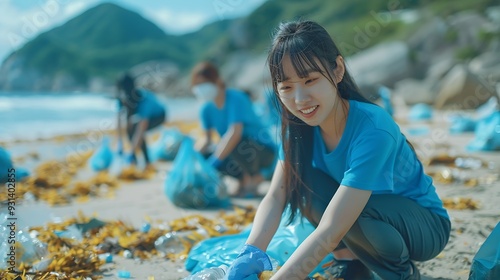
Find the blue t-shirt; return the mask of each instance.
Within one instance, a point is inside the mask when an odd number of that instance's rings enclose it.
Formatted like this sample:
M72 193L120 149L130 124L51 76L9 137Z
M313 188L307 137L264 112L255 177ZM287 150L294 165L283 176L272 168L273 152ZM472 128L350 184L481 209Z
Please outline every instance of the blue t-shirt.
M158 117L164 116L166 113L166 109L156 97L153 93L143 89L139 89L141 95L138 102L135 107L130 109L132 110L131 114L138 116L140 119L144 119L151 120ZM123 105L119 100L119 108L121 109Z
M413 200L422 206L444 217L449 217L433 185L432 178L425 174L421 163L415 153L407 143L398 126L387 112L382 108L373 104L349 100L350 107L345 128L339 143L333 151L328 152L322 138L319 125L314 130L313 165L328 174L342 185L359 189L372 191L372 195L383 194L394 194L403 196ZM283 159L282 151L280 151L280 159Z
M226 89L226 98L223 107L219 109L212 101L206 103L201 106L200 113L201 124L203 129L206 130L215 129L220 136L224 135L230 126L237 123L241 123L243 126L242 136L250 138L261 144L271 147L274 145L267 128L261 122L254 110L252 102L247 94L241 91L234 89Z

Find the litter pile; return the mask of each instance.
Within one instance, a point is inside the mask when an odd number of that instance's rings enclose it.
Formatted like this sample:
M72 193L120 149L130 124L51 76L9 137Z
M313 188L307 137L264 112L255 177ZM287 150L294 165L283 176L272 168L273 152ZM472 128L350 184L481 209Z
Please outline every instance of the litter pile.
M447 185L456 184L460 184L467 187L472 188L491 185L499 180L499 173L494 171L495 168L493 163L488 163L477 157L461 155L453 156L443 153L430 158L426 163L429 166L438 166L442 167L427 173L432 176L434 181L438 183ZM449 197L443 199L444 208L456 210L476 210L480 208L480 202L469 197ZM483 168L483 172L479 175L479 170Z
M66 161L57 161L53 160L41 163L34 171L32 175L21 181L16 183L16 195L18 201L25 200L42 200L47 202L50 206L67 204L74 200L81 202L87 201L91 197L108 197L113 196L113 192L119 185L119 180L130 181L135 180L148 179L154 174L154 170L146 169L143 171L138 169L133 166L124 167L116 177L105 171L97 172L90 180L78 181L73 179L80 170L86 166L87 161L91 154L89 153L76 157L72 157L68 156ZM0 202L7 201L7 192L0 192Z
M180 259L185 259L192 246L203 239L220 236L239 233L244 227L252 222L255 215L255 209L251 207L242 208L236 207L232 213L221 212L216 218L210 219L200 215L191 215L168 222L146 222L139 230L121 221L102 221L95 218L87 217L80 213L78 217L58 223L49 223L40 227L33 227L24 232L19 231L17 235L19 240L16 240L16 255L20 263L11 270L7 261L0 258L0 279L98 279L102 278L101 266L107 262L112 262L112 255L121 255L128 258L148 259L155 256L173 260ZM2 238L0 252L8 251L7 238ZM171 243L166 242L177 235L177 239ZM174 245L180 248L169 248ZM1 233L7 235L7 230Z

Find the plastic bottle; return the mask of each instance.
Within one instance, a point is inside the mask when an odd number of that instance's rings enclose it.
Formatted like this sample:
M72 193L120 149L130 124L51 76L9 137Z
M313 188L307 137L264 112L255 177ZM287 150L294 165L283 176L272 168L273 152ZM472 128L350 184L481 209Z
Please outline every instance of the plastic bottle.
M483 163L481 159L478 159L470 157L457 157L455 161L455 165L460 168L469 169L478 169L482 167L483 165Z
M141 232L146 233L148 233L149 232L151 228L151 224L147 222L144 222L141 227Z
M21 230L17 234L17 241L19 245L19 250L16 249L21 262L25 262L31 264L44 258L48 255L47 244L43 243L36 238L32 238L28 232Z
M175 232L170 232L162 236L161 236L155 241L154 245L157 251L164 254L175 254L180 253L183 249L184 248L176 232L174 231Z
M222 265L218 267L213 267L207 268L192 275L187 277L188 278L184 278L184 280L220 280L224 279L224 277L227 271L228 267L224 265Z
M103 254L99 254L98 256L100 260L104 260L107 263L111 263L113 260L113 255L109 253L105 253Z
M184 244L187 240L191 245L209 237L208 233L202 228L197 229L199 230L180 232L173 231L161 236L156 240L154 244L157 251L164 255L169 254L177 254L182 253L185 249Z

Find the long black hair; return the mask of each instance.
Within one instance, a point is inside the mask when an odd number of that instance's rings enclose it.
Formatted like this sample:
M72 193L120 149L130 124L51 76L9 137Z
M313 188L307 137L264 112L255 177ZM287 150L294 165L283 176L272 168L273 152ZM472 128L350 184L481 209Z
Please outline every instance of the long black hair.
M128 111L134 110L137 106L137 104L141 101L142 97L141 91L136 88L135 81L134 77L128 73L121 75L116 82L116 86L119 95L122 90L125 95L124 106L130 110Z
M268 61L272 82L273 89L277 100L280 104L278 109L281 113L282 124L281 129L281 138L283 145L285 169L284 181L287 200L291 209L289 223L293 222L299 209L301 214L311 220L311 211L309 206L314 192L308 187L307 176L304 176L304 170L308 169L312 163L313 139L313 127L308 125L288 111L277 95L277 84L285 79L282 62L285 56L289 56L295 71L299 77L303 78L307 76L309 70L318 71L334 85L341 98L347 100L355 100L368 103L372 103L362 95L347 69L339 83L335 82L333 70L338 66L336 60L341 54L333 40L326 30L316 22L300 20L296 21L281 23L276 31L268 57ZM341 102L347 115L345 103Z

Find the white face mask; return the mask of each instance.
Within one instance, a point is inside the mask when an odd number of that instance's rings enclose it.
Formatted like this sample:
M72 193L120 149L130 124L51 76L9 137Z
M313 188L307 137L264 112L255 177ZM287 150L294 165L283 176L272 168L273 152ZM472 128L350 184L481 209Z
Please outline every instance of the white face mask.
M212 83L208 82L204 83L202 83L195 86L193 86L192 91L193 93L199 101L204 102L213 101L218 93L218 89L216 85Z

